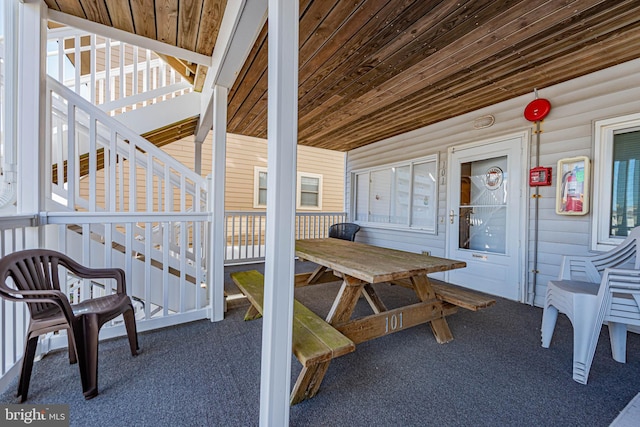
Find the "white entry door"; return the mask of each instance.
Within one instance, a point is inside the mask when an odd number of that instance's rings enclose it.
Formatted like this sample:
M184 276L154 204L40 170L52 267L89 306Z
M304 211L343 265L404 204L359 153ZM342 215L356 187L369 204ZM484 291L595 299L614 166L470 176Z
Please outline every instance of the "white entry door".
M448 281L465 287L514 300L523 301L523 287L525 222L523 218L525 208L524 199L526 193L523 181L525 134L466 147L454 147L449 150L448 209L446 221L448 225L447 257L465 261L468 267L448 272Z

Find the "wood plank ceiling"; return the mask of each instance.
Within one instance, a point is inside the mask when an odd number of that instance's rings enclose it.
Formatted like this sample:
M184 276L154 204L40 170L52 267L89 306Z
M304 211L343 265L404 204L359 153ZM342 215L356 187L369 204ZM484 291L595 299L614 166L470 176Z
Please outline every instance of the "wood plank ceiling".
M589 73L640 57L640 1L635 0L300 0L299 144L345 151L484 107ZM225 0L128 0L45 0L49 7L202 53L211 56ZM229 94L228 132L265 138L267 134L267 30L265 25Z

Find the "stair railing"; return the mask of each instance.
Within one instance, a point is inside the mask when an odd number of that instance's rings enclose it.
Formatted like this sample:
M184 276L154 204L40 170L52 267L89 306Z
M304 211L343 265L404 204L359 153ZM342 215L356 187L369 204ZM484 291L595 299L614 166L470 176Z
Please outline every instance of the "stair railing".
M153 212L184 212L188 209L199 213L206 204L206 180L172 157L114 119L105 115L102 111L49 76L47 80L47 127L51 150L53 193L70 208L91 211L130 212L142 211Z
M82 251L78 256L84 264L124 266L128 277L139 277L144 285L132 287L133 295L141 299L145 308L145 320L196 311L204 316L207 303L206 280L207 232L211 218L206 209L209 182L53 78L47 77L47 136L49 151L46 156L51 160L47 223L61 225L60 244L68 252L80 244ZM91 284L87 283L85 292L80 294L88 295ZM154 236L154 230L168 231ZM74 237L70 230L82 237ZM185 319L193 320L191 313Z
M179 74L152 51L122 42L88 33L69 27L48 29L47 56L47 73L92 103L99 106L111 116L129 111L191 92L193 87Z

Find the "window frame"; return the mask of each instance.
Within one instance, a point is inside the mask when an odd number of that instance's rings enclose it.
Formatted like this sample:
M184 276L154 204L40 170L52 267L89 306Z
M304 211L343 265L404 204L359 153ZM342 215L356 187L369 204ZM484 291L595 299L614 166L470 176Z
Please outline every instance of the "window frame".
M260 166L254 166L254 175L253 198L253 208L258 209L266 209L266 204L259 204L259 197L260 189L259 185L260 181L260 173L267 173L267 168Z
M297 172L296 195L296 209L303 210L314 210L318 211L322 209L323 178L324 175L305 172ZM302 177L307 178L318 179L318 191L317 206L304 206L301 204L302 198Z
M318 174L306 172L297 172L296 179L296 209L303 210L322 211L323 179L323 174ZM302 188L301 187L302 177L306 177L316 179L318 179L318 206L302 206L301 203ZM268 173L267 168L262 166L254 166L253 204L253 208L258 209L266 209L266 204L259 204L259 195L260 189L259 185L260 173Z
M611 214L610 209L612 196L611 191L611 179L613 168L613 149L614 135L623 131L632 131L640 127L640 113L626 115L597 121L594 122L594 147L596 160L593 170L593 205L591 249L597 251L607 251L621 243L625 237L610 237L609 232Z
M351 171L351 192L352 196L350 197L351 209L355 223L368 227L395 230L409 230L429 234L437 234L438 224L439 194L439 156L438 153L425 156L404 161L384 164L368 168L359 169ZM410 180L408 192L409 196L407 201L408 209L407 223L402 224L398 223L386 222L363 221L357 219L358 185L358 177L366 174L370 176L371 173L395 168L408 167L409 171ZM431 218L433 226L418 226L412 225L414 200L414 166L422 163L433 163L434 169L434 187L431 196L433 203L433 210ZM367 195L367 201L369 207L369 199ZM366 189L370 189L369 184Z

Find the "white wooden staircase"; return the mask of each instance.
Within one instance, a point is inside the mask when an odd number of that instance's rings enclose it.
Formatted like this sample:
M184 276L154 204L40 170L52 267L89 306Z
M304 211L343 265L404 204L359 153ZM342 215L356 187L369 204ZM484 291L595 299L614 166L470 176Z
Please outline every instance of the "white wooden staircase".
M206 245L210 218L207 199L209 182L139 135L144 132L153 134L156 128L193 119L195 108L199 108L199 93L192 91L190 85L167 70L166 64L146 51L68 29L50 30L50 46L57 46L57 71L50 70L47 82L47 157L51 162L45 223L52 224L47 239L79 261L97 267L111 265L125 268L129 293L145 307L141 318L148 320L178 317L185 321L207 316L208 301L206 259ZM111 290L95 282L73 287L75 298ZM69 62L73 62L73 77L67 79ZM100 67L99 63L112 63L112 68ZM89 66L82 67L82 60L89 61ZM132 130L127 124L135 123Z

